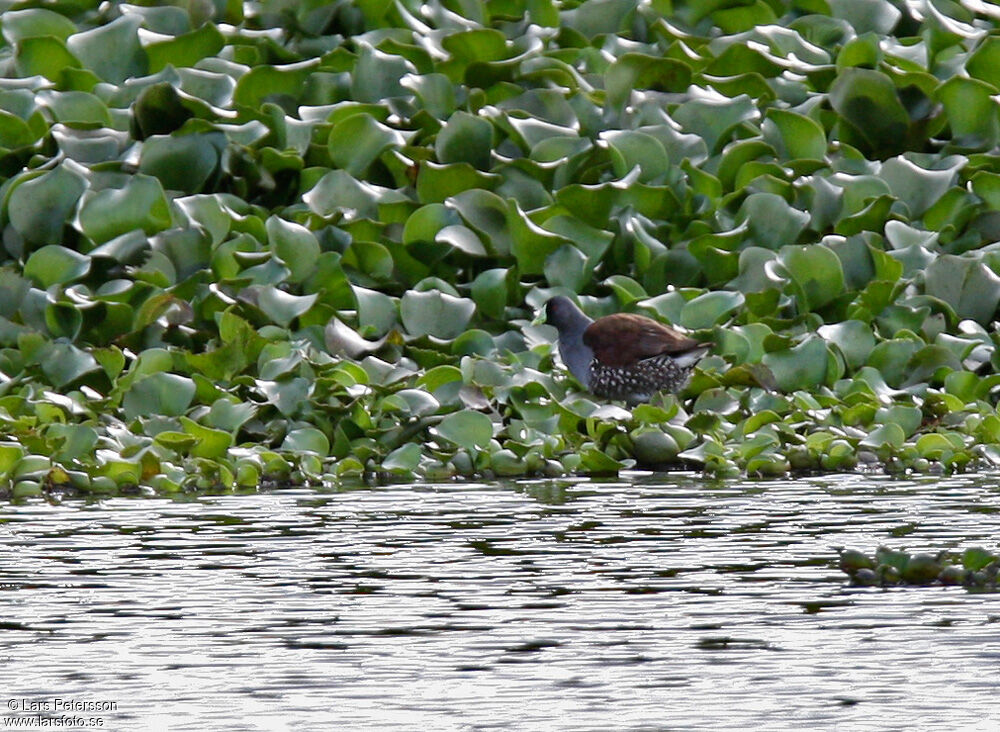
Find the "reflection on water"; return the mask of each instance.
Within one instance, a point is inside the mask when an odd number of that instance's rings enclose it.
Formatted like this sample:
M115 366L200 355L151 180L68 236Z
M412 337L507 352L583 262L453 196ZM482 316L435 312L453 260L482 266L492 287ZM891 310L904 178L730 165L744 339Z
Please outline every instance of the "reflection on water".
M82 704L114 701L114 711L72 711L85 722L113 730L348 729L794 729L902 729L997 729L996 703L1000 596L939 587L884 590L849 588L834 562L836 544L871 550L881 542L911 550L995 546L1000 532L1000 493L995 475L908 480L856 475L764 482L706 482L689 475L633 475L619 482L564 481L398 486L339 492L300 490L260 494L26 504L0 507L0 668L3 676L0 720L30 715L57 698Z

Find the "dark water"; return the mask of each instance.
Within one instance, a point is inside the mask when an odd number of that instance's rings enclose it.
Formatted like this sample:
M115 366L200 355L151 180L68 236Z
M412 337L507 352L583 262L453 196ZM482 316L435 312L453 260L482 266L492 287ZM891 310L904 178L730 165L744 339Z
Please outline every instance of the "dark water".
M0 515L0 729L31 715L76 717L65 729L158 730L451 730L1000 729L1000 594L975 594L961 588L851 589L835 566L835 544L871 551L880 543L914 550L996 545L1000 532L1000 475L904 480L855 475L767 482L706 482L689 475L633 476L618 482L567 481L399 486L336 492L304 490L166 500L142 498L3 505Z

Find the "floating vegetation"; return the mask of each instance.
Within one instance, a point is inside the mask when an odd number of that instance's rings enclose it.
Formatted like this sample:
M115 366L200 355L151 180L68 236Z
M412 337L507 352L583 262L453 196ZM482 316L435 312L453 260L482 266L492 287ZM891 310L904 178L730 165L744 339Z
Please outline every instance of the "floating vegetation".
M892 586L904 584L919 585L961 585L974 588L996 590L1000 557L980 547L967 548L957 557L944 550L936 554L920 553L911 554L902 550L894 550L881 545L872 557L854 549L837 548L839 556L839 568L848 575L852 584L863 586Z
M103 494L136 487L156 491L356 479L508 475L611 474L624 468L688 466L716 475L778 475L811 470L948 471L1000 464L1000 340L994 322L1000 298L999 16L987 3L851 3L490 0L339 3L207 2L152 7L82 0L64 3L3 2L0 20L0 493L17 497L58 489ZM630 409L590 397L555 364L554 328L532 324L544 301L557 294L575 298L591 317L633 311L668 321L713 346L684 392Z

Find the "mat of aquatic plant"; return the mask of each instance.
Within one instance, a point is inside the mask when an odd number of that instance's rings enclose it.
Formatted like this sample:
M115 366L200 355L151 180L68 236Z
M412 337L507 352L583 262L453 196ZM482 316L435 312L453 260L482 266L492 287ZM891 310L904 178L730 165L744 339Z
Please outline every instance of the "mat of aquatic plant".
M945 550L933 555L928 553L910 553L904 550L894 550L885 546L879 546L873 557L854 549L838 548L840 569L847 574L853 584L865 586L891 586L901 584L926 585L930 584L953 585L964 585L970 588L996 590L1000 557L981 547L970 547L955 557Z
M363 0L351 3L208 0L159 6L68 0L58 3L1 1L0 77L0 474L4 492L22 496L63 485L96 492L355 477L612 473L624 467L686 464L717 474L771 474L820 469L951 470L1000 462L1000 418L995 407L1000 361L993 321L1000 298L1000 35L1000 9L986 2L855 0L647 0ZM539 304L554 293L576 295L593 315L630 310L670 321L716 344L684 392L632 410L590 398L556 367L551 328L532 324Z

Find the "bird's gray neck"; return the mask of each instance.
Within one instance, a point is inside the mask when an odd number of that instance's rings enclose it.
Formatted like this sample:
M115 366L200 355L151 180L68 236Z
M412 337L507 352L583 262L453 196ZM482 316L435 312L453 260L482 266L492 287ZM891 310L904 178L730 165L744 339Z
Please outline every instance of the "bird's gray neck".
M573 375L586 389L590 389L590 368L594 355L592 350L583 343L583 333L592 321L580 311L578 317L573 317L570 322L566 323L560 334L559 343L559 353L565 365Z

